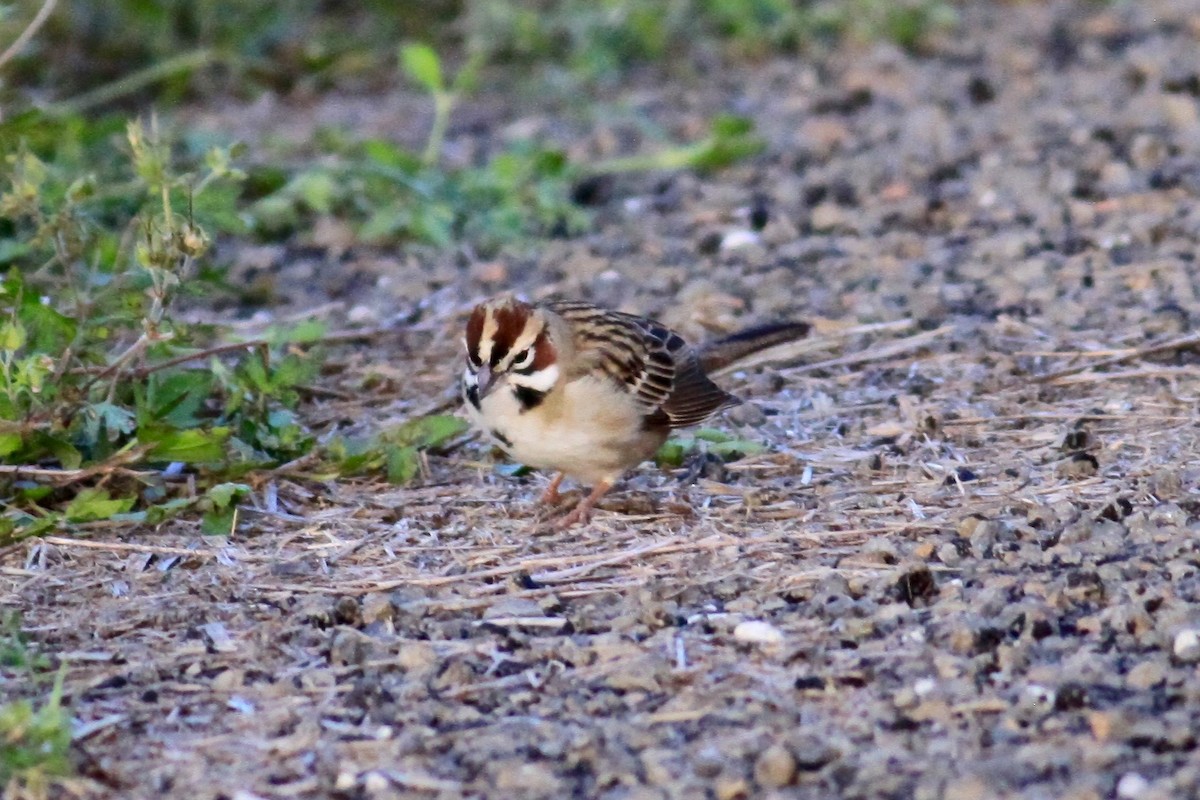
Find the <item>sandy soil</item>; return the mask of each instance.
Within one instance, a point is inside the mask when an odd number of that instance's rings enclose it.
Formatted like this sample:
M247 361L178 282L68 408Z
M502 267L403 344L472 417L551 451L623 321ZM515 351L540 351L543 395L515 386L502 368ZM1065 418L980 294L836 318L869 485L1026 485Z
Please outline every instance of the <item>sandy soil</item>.
M460 137L535 131L562 138L580 156L642 146L645 119L685 138L722 109L753 115L770 145L762 158L712 176L658 176L608 185L593 234L492 263L457 254L337 252L335 231L314 234L318 249L245 248L241 260L268 276L281 306L405 329L335 353L328 385L351 395L308 406L306 414L374 426L439 407L450 399L463 309L499 289L583 297L660 317L694 336L757 321L800 316L818 323L814 339L722 379L752 402L716 424L767 445L768 452L728 464L698 455L674 473L644 466L607 500L591 526L563 534L536 533L531 505L546 477L502 477L492 454L474 442L430 458L422 482L404 490L373 481L319 485L282 477L259 486L234 537L214 539L179 521L151 530L92 528L86 537L33 539L0 559L0 604L19 609L35 643L69 665L66 690L80 725L74 794L99 797L301 798L482 797L720 798L1176 798L1200 790L1200 538L1200 370L1193 324L1200 312L1200 8L1185 2L971 4L959 32L917 58L880 44L811 62L779 61L616 93L622 113L571 125L528 103L492 103ZM406 100L377 102L413 127Z

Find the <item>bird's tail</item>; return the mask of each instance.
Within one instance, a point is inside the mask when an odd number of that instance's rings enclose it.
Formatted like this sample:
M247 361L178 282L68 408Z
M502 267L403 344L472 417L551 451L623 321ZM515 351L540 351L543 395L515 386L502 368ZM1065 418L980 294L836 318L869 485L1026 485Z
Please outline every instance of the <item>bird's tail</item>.
M807 336L812 326L804 322L782 322L752 327L702 344L699 349L701 364L706 372L719 370L753 354L777 345L797 340Z

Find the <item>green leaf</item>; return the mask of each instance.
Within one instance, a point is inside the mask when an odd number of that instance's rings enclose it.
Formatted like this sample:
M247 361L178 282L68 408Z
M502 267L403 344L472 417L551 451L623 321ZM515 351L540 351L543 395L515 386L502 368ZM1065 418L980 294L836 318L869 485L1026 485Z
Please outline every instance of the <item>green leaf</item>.
M194 463L205 463L221 461L225 455L225 444L231 434L229 428L220 427L207 430L192 429L186 430L164 430L144 429L139 432L139 440L154 445L147 455L150 460L159 461Z
M726 432L712 428L699 428L693 434L694 439L715 443L722 443L731 441L734 437Z
M319 341L325 336L328 330L327 324L320 320L307 320L286 328L281 327L269 329L268 337L273 345L282 345L288 343L307 344Z
M678 467L682 465L688 448L683 442L675 439L671 439L664 443L659 449L655 456L655 461L659 466L672 467Z
M397 445L424 448L436 446L464 432L469 427L465 420L451 415L431 415L406 422L379 434L381 441Z
M339 193L337 182L328 170L316 169L298 175L291 181L286 189L288 193L297 198L308 208L317 213L322 214L329 214Z
M379 165L407 173L416 173L422 165L419 157L401 148L393 142L380 139L371 139L362 143L363 153L367 159Z
M198 415L214 388L215 378L211 371L190 369L166 373L156 373L148 379L146 389L146 402L148 414L139 414L142 424L149 422L158 422L174 428L185 428L197 425L199 421Z
M248 484L227 482L212 486L206 494L217 508L225 508L252 490Z
M174 517L196 504L197 498L182 497L173 499L166 502L151 506L144 511L143 522L152 525L156 525Z
M23 443L23 439L20 434L14 433L0 433L0 460L19 450Z
M387 449L387 480L393 484L406 484L416 477L419 471L419 457L417 448L412 446L400 446Z
M428 45L421 43L403 44L400 49L400 59L403 69L410 79L419 84L432 94L439 94L445 91L440 59L435 51Z
M15 352L23 347L27 339L25 328L18 322L10 320L0 324L0 349L9 352Z
M86 426L91 440L96 441L100 439L101 425L107 434L108 441L114 441L119 434L129 434L135 429L136 425L135 415L126 409L109 402L105 401L84 407L84 416L87 421Z
M201 521L201 532L206 535L217 536L230 535L233 531L238 511L235 505L227 508L216 509L205 514Z
M129 510L133 505L136 498L132 497L118 498L112 498L105 489L91 488L81 490L65 509L64 514L66 519L71 522L82 522L106 519Z
M467 430L469 425L466 421L458 417L450 415L436 415L425 417L419 420L421 429L420 447L435 447L461 434Z
M713 444L708 447L708 451L726 461L738 460L747 456L765 452L766 447L758 442L734 439L729 441Z

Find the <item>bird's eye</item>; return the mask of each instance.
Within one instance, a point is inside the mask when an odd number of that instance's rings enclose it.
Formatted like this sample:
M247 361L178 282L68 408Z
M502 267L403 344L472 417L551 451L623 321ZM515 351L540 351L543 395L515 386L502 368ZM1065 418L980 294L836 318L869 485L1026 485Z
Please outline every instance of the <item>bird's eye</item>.
M516 371L528 370L533 364L535 356L533 348L528 348L519 355L513 362L511 368Z

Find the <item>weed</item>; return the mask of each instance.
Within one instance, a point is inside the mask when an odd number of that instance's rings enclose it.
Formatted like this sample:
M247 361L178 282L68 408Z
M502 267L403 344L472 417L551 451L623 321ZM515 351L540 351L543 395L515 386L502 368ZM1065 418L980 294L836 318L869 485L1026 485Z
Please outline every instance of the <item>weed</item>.
M656 464L663 467L680 467L688 455L699 452L709 453L725 461L731 461L762 452L766 449L761 443L738 438L720 430L708 428L701 428L689 435L669 439L660 449L655 457Z
M71 741L71 720L69 712L62 704L64 671L59 669L46 701L36 708L27 698L0 704L0 797L45 797L51 779L70 773L68 754ZM6 673L21 673L35 681L51 667L47 658L33 649L20 631L20 617L16 614L6 614L0 621L0 686L6 681Z
M545 0L533 3L510 0L482 0L469 5L464 18L469 49L487 53L489 59L567 67L568 72L585 82L618 77L634 65L660 63L669 68L713 43L736 57L763 57L776 53L791 53L821 42L891 40L908 49L919 48L931 33L955 22L954 6L947 0L680 0Z
M701 141L646 154L583 165L571 164L562 152L526 141L513 144L482 165L456 169L438 168L448 117L459 96L473 85L479 61L470 61L447 87L440 57L425 44L401 47L401 65L410 80L428 92L435 111L431 130L420 156L383 139L348 143L327 136L325 158L288 176L275 172L270 181L258 181L260 186L275 185L249 208L248 216L261 236L278 237L310 227L314 216L333 215L351 223L360 239L369 244L390 245L413 241L443 247L464 241L486 256L504 245L537 238L580 234L590 223L586 213L571 200L572 188L580 178L598 173L721 168L760 151L762 144L748 119L722 116L714 120L710 135Z
M195 284L196 263L208 250L211 230L232 231L239 226L237 185L244 176L233 166L236 150L212 149L179 171L168 142L153 121L126 126L123 153L102 170L80 174L74 158L100 166L103 144L26 139L8 155L2 174L7 188L0 194L0 266L8 269L0 283L0 512L0 540L107 519L155 523L187 510L202 515L204 531L228 533L235 521L237 500L250 491L242 476L309 457L332 475L358 469L319 443L298 412L302 389L316 374L323 326L311 322L244 342L221 341L217 330L178 324L170 310L182 291ZM401 443L379 440L376 453L396 480L416 474L420 449L445 440L429 436Z

